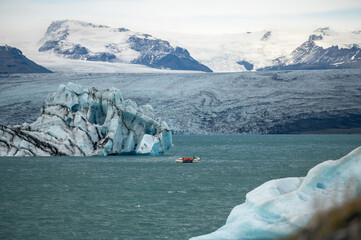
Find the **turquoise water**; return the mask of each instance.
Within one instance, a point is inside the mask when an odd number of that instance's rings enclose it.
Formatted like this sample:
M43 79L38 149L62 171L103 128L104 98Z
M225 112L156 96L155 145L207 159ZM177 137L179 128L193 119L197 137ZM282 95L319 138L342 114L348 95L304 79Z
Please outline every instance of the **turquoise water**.
M325 160L340 158L361 144L361 135L246 135L242 136L174 136L175 147L164 156L59 157L9 158L0 158L0 239L154 239L187 239L193 236L209 233L224 224L231 209L244 201L246 193L266 181L277 178L293 176L304 176L311 167ZM186 154L191 155L195 154L203 156L200 164L174 164L175 159Z

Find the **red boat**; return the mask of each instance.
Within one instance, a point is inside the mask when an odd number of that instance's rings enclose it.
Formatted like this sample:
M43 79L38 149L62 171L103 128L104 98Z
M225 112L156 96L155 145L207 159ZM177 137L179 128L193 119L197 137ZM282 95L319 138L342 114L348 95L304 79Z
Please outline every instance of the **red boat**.
M200 157L192 157L190 158L183 157L176 159L176 163L196 163L200 162L201 158L200 160Z

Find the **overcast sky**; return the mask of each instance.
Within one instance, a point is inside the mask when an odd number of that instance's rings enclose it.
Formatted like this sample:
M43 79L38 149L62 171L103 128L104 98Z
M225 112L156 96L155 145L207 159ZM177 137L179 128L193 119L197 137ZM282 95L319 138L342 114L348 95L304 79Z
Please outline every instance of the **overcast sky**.
M313 28L329 26L338 30L361 30L361 0L227 0L216 1L212 0L106 0L102 1L90 0L0 0L0 30L3 35L17 35L22 30L22 35L32 33L44 32L52 20L71 19L88 21L93 23L109 25L113 27L125 27L137 31L155 31L210 34L236 33L269 29L292 28Z

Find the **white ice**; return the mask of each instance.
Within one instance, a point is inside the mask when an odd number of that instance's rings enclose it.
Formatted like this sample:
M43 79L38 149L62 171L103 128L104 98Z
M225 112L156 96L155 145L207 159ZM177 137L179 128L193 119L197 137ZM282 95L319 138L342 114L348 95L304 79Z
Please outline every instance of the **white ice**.
M8 127L0 126L0 155L4 156L23 155L83 155L87 156L94 155L129 154L161 154L170 149L172 145L172 137L168 125L158 117L156 118L152 107L148 105L138 107L136 103L130 100L123 100L121 92L117 89L113 88L100 91L94 88L88 89L83 89L78 85L69 82L67 85L61 84L57 90L46 97L43 103L40 116L34 123Z
M359 188L361 184L361 146L339 160L329 160L317 165L309 171L306 177L302 178L288 178L272 180L261 185L247 194L245 203L236 206L231 212L224 226L212 233L197 237L191 238L191 240L225 240L248 239L276 239L287 236L305 225L310 221L317 211L324 210L334 207L346 200L356 196L360 194Z

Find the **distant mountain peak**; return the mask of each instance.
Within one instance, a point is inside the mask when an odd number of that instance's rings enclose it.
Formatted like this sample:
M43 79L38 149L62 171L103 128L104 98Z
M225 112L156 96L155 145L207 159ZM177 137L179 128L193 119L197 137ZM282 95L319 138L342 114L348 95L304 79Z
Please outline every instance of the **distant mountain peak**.
M317 28L314 32L314 33L319 34L322 36L328 36L332 34L334 32L329 28L331 27L320 27L322 28Z
M140 64L156 68L163 68L175 70L190 70L210 72L213 70L200 63L191 56L187 50L177 46L173 47L168 41L156 38L149 34L133 32L125 28L114 28L103 25L98 25L81 21L73 20L60 20L58 21L53 21L48 28L41 42L40 52L53 52L65 58L91 61L118 62Z
M341 47L334 45L325 48L316 44L315 41L323 40L323 36L327 36L326 34L318 35L312 34L307 41L306 41L294 50L287 56L278 58L274 60L274 66L259 70L298 70L302 69L306 70L319 69L346 68L361 68L361 48L356 44L351 44L346 47ZM329 28L325 29L329 31Z
M265 41L269 39L271 36L272 32L270 31L266 31L264 35L262 36L261 41Z
M71 24L79 25L84 27L99 28L110 28L109 26L105 25L99 25L83 21L75 20L56 20L52 22L49 27L58 27L63 25L67 25L69 26Z

